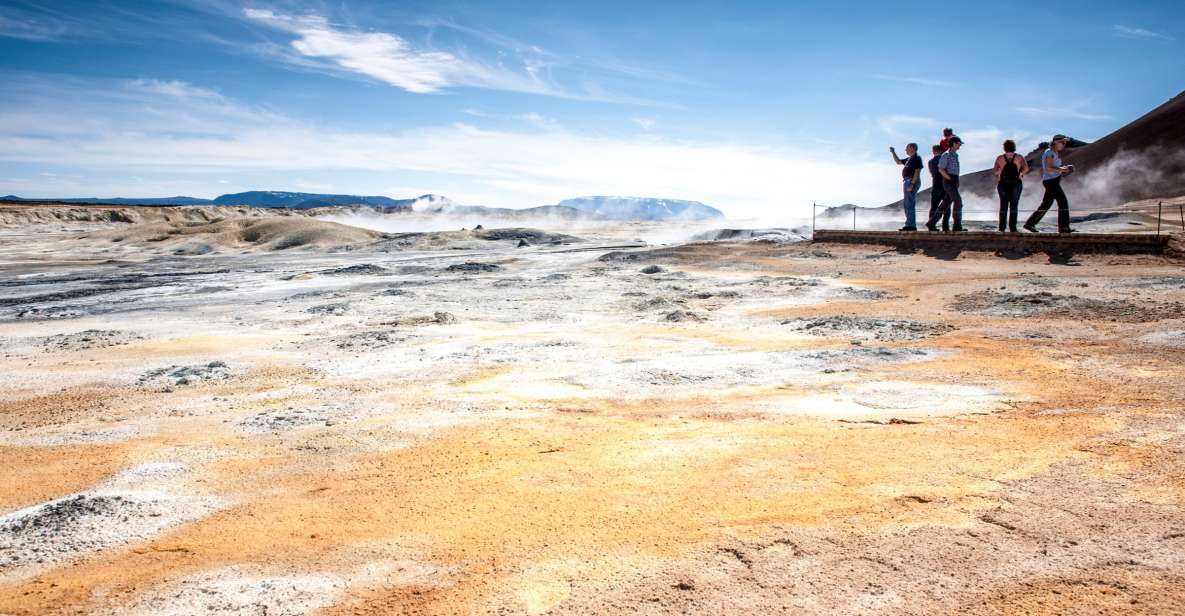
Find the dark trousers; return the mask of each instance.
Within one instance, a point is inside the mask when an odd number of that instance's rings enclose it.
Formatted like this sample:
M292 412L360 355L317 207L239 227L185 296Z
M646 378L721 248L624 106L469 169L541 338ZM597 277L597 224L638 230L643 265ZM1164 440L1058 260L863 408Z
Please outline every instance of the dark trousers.
M935 215L939 210L939 206L945 196L940 177L933 185L931 189L931 203L928 218L930 225L936 224L937 219ZM947 210L941 214L943 230L949 230L950 212Z
M940 202L937 210L931 217L928 223L929 226L934 226L939 216L945 220L948 215L953 219L953 230L962 230L961 219L963 206L959 189L959 176L953 176L949 179L943 179L943 188L944 196Z
M1017 223L1019 203L1023 188L1023 182L1017 181L1015 182L999 182L997 187L1000 203L998 229L1002 232L1007 229L1013 232L1017 231Z
M1058 226L1059 232L1067 232L1070 228L1070 216L1067 196L1060 185L1061 177L1042 181L1045 191L1039 206L1028 219L1025 226L1036 227L1055 200L1058 206Z

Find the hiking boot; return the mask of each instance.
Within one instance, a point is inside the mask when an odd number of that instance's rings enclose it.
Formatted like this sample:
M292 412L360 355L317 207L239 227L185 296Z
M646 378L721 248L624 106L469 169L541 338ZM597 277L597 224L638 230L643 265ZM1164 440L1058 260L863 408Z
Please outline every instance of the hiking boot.
M953 228L953 232L958 233L965 232L964 228L960 226L961 227L955 227Z
M1032 225L1027 224L1022 227L1027 231L1028 231L1032 233L1039 233L1039 232L1036 227Z
M904 232L913 232L917 231L917 230L916 226L905 226L901 228L900 227L899 231Z
M928 223L925 225L929 232L936 232L938 231L937 227L934 224Z
M1059 230L1058 234L1067 234L1076 233L1077 231L1076 229L1068 228L1063 230Z

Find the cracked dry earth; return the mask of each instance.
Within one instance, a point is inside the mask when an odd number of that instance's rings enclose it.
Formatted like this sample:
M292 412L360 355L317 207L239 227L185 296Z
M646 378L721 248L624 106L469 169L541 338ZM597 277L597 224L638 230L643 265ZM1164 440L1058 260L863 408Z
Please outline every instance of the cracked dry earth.
M655 249L614 250L588 245L424 251L279 252L178 257L94 252L25 230L19 241L4 242L0 335L0 614L863 614L1181 614L1185 598L1185 329L1181 265L1155 257L1079 256L1072 266L966 252L954 262L859 247L756 243L701 243Z

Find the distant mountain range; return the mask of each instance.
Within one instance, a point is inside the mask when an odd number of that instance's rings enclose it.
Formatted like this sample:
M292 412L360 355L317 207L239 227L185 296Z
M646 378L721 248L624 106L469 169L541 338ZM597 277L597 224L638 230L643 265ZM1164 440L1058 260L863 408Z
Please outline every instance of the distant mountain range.
M52 202L86 204L123 205L162 206L169 205L208 205L214 203L210 200L183 196L155 198L62 198L26 199L13 195L0 196L0 201L15 202L23 201L38 202Z
M87 198L25 199L12 195L0 197L0 201L17 202L21 201L140 206L197 205L245 206L263 208L306 209L329 207L367 207L388 210L407 210L426 213L469 215L505 215L528 216L534 215L572 219L653 220L704 220L724 217L723 212L699 202L669 199L611 196L591 196L565 200L558 204L519 209L460 205L441 195L428 194L408 199L393 199L383 196L366 196L275 191L249 191L222 195L212 200L180 196L167 198Z

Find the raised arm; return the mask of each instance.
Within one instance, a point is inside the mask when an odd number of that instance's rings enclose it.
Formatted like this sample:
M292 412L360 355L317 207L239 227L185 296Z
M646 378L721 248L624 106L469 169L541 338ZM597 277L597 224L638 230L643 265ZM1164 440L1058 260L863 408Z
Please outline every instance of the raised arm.
M900 165L904 165L905 161L899 158L896 152L894 147L890 147L889 150L893 159L896 164Z

